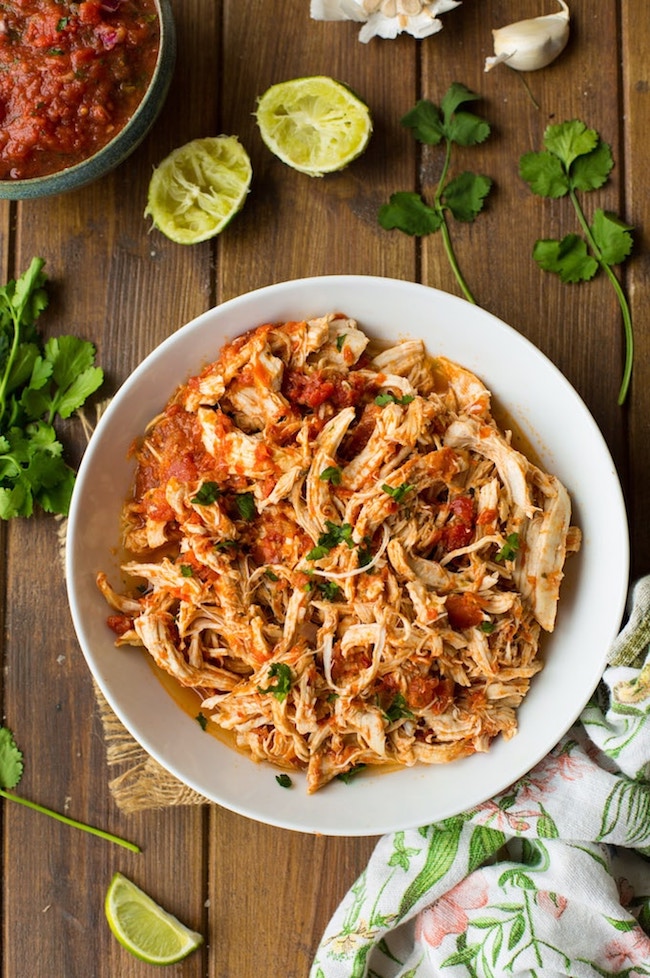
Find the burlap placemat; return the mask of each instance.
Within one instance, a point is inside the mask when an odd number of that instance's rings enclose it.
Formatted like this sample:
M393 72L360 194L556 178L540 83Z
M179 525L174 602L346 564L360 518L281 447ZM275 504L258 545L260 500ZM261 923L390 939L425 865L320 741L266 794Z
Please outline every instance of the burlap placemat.
M118 807L127 813L178 805L208 804L207 799L178 780L149 755L134 739L114 713L97 683L93 679L93 684L99 717L102 725L106 756L107 767L114 776L109 778L108 787ZM110 401L106 400L95 406L92 420L83 409L77 412L85 437L88 442L98 420ZM67 520L61 517L58 529L59 553L65 577L65 555L67 531Z
M134 739L115 715L97 684L93 682L98 709L103 731L107 765L110 771L118 771L108 782L108 787L118 807L126 813L171 806L208 804L207 799L178 780L149 755Z

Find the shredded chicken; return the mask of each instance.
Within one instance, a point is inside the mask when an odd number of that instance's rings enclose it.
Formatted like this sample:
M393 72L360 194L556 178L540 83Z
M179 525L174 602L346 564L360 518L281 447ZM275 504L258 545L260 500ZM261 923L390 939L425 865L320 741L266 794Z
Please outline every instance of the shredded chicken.
M216 361L179 388L138 444L133 494L123 507L123 542L128 555L122 592L100 572L96 581L113 613L107 618L119 645L145 646L157 665L197 693L199 709L256 759L306 772L309 793L361 766L448 762L488 748L496 737L513 738L517 729L517 710L541 665L540 633L553 631L566 556L581 545L566 489L519 451L492 418L489 392L476 376L448 359L428 356L421 341L406 341L372 356L368 338L353 320L333 314L310 321L263 325L225 347Z

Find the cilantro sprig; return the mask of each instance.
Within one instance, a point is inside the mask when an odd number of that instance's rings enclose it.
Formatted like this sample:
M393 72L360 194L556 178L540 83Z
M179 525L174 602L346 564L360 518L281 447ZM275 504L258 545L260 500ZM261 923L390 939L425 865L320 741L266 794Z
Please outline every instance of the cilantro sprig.
M572 203L583 235L569 233L560 240L540 239L534 244L533 257L542 269L558 274L564 283L588 282L601 270L606 274L616 294L622 314L625 340L625 360L618 400L620 406L626 401L631 378L634 352L633 332L630 308L624 291L611 266L623 263L633 248L632 228L613 213L599 208L595 210L590 225L578 197L578 192L589 192L600 188L605 184L614 165L610 146L602 140L598 133L578 119L555 125L548 126L543 137L544 151L524 154L520 159L519 173L535 195L556 199L568 195Z
M485 175L464 171L449 180L453 146L470 147L481 143L491 134L488 122L460 107L481 97L455 81L442 98L440 108L428 99L422 99L401 120L402 125L411 129L416 139L423 144L434 146L444 144L445 152L442 170L431 204L427 204L421 195L415 192L402 191L392 194L388 203L380 208L378 221L385 230L398 229L410 235L421 237L440 231L446 255L463 295L471 302L475 301L456 260L447 221L447 214L451 214L459 222L472 223L482 209L493 182Z
M69 826L76 828L137 853L141 851L140 847L115 835L88 825L68 817L13 793L12 789L18 785L22 777L24 768L23 755L16 743L12 732L6 727L0 727L0 796L48 816Z
M0 287L0 519L32 516L35 503L47 512L67 514L75 478L74 470L63 459L63 445L58 439L54 426L55 419L68 419L103 382L103 371L94 365L95 351L93 344L73 336L54 337L44 343L36 327L36 321L48 304L43 258L34 257L24 274Z

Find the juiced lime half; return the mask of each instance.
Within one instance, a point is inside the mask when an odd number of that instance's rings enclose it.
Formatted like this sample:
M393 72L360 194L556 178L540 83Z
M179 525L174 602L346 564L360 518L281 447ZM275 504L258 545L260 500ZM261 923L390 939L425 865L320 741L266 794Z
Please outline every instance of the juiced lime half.
M108 889L105 900L105 912L110 928L120 944L140 959L151 964L161 965L172 964L183 959L203 943L202 936L186 927L175 917L164 910L137 886L120 873L116 872Z
M327 76L309 76L282 82L271 86L258 100L256 117L263 141L272 152L287 165L311 176L319 176L342 169L359 156L366 148L372 132L372 121L368 107L343 84Z
M237 137L221 135L194 140L172 151L153 172L149 186L145 217L150 216L155 226L170 239L180 244L194 244L210 238L222 231L244 204L252 178L252 169L249 156Z

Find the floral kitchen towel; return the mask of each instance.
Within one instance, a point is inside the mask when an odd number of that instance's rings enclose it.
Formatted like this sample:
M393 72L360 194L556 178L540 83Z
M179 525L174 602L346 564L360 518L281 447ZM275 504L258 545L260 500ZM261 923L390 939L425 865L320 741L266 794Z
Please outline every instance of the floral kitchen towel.
M632 978L650 974L650 580L646 577L636 585L627 624L612 647L601 685L573 728L544 760L506 791L468 812L422 828L388 834L379 841L366 869L347 894L325 930L309 978L497 978L504 976L551 976Z

